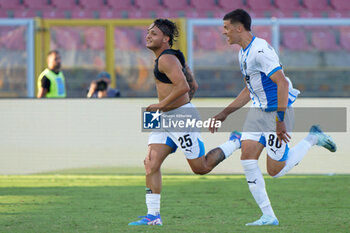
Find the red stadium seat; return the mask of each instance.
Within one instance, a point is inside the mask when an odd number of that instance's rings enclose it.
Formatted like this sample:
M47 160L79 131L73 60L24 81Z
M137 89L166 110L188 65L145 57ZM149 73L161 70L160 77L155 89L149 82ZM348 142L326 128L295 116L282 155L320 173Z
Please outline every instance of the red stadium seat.
M80 19L99 18L98 17L98 13L96 11L90 10L84 9L86 10L80 9L76 9L71 11L71 18Z
M56 7L56 9L73 10L81 8L82 7L77 4L76 5L76 0L51 0L51 4Z
M101 10L100 13L100 18L108 19L121 18L128 18L128 11L124 10L118 10L113 9L109 10Z
M178 18L179 16L179 12L177 11L165 9L166 10L157 11L156 14L157 12L157 17L162 18Z
M17 18L27 18L42 17L42 11L38 10L19 9L18 10L14 10L13 13L14 17Z
M228 12L238 8L246 9L249 7L244 4L243 0L219 0L219 4L224 10Z
M305 7L309 10L316 10L327 11L331 10L331 6L328 4L328 0L303 0L303 3Z
M49 4L48 0L26 0L22 2L29 8L27 9L36 10L49 10L53 8L54 7L50 4Z
M0 18L7 18L8 16L7 12L5 10L1 9L0 10Z
M80 30L77 30L73 27L55 27L53 31L54 31L55 37L55 41L59 49L68 50L78 50L83 48L84 46L82 39L81 40Z
M4 10L15 9L21 9L25 8L25 5L20 2L22 1L18 0L0 0L0 4L1 8L6 9Z
M316 10L305 10L300 12L300 17L303 18L323 18L328 17L328 16L327 12Z
M4 30L1 30L0 39L0 44L6 48L12 50L25 50L25 27L8 27Z
M285 27L281 30L282 38L282 46L289 50L304 51L309 50L312 48L311 47L308 43L307 37L304 31L297 27Z
M311 36L311 40L314 47L319 50L324 51L332 51L337 50L340 48L339 47L336 43L336 39L334 33L327 28L328 29L320 30L316 30L312 31Z
M100 10L107 9L108 7L108 6L104 4L104 0L79 0L79 4L85 9L96 10Z
M143 9L135 9L133 10L129 10L128 13L128 18L136 18L141 19L152 18L156 18L157 16L156 10L152 10L154 11L147 9L149 10Z
M265 40L270 44L271 44L272 40L272 36L271 27L269 26L254 26L252 29L253 34L256 36L261 38Z
M345 10L350 11L350 5L349 0L331 0L331 4L336 10L343 11Z
M117 27L115 30L115 48L117 48L120 50L136 50L138 49L140 45L137 38L136 31L130 28L122 27Z
M135 7L132 3L131 0L108 0L107 3L107 5L111 6L113 8L119 10L129 10L134 8Z
M328 18L350 18L350 11L348 10L343 11L339 10L337 10L329 12L328 16L330 17Z
M201 50L210 50L208 51L218 50L221 46L222 48L222 35L216 29L216 28L208 26L197 26L199 27L194 27L194 33L195 37L194 40L195 44L194 45L194 49Z
M270 17L283 18L292 18L299 17L300 15L298 11L290 10L272 10L274 11L270 11L270 15L269 15Z
M170 10L186 10L191 8L191 6L189 5L187 0L163 0L163 5Z
M212 11L220 9L218 8L220 7L216 4L215 0L191 0L191 4L195 9L202 10L210 10Z
M248 5L253 11L270 10L274 10L275 8L276 7L272 4L271 0L246 0Z
M305 9L303 8L305 7L300 4L300 0L274 0L276 7L281 10L286 11L284 10L291 11L297 11Z
M42 12L42 17L44 18L61 19L67 18L67 15L65 11L61 10L54 9L52 10L47 10Z
M340 42L341 46L347 50L350 50L350 27L341 27L340 30Z
M161 5L160 4L159 0L134 0L136 6L137 6L142 10L163 10L164 7Z
M88 48L94 50L104 50L105 48L105 29L101 27L87 27L84 32L85 40L87 47Z

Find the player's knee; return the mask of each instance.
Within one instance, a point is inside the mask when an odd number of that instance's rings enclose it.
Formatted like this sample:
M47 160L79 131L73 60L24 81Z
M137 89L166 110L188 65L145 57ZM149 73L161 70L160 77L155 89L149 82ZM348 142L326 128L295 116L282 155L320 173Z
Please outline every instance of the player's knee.
M160 170L160 166L152 164L153 163L148 163L150 164L145 164L145 171L146 175L151 175L159 171Z
M160 164L155 161L153 161L145 159L144 163L145 171L146 175L150 175L155 173L159 171L160 169Z

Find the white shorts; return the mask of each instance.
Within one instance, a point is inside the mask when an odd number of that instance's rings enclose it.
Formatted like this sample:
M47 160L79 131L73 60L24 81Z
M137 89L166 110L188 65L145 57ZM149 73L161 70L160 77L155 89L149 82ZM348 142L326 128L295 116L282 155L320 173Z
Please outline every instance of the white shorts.
M268 156L274 160L279 161L285 161L287 158L289 149L288 144L283 141L278 140L276 132L276 111L272 112L265 112L257 108L251 108L248 114L247 118L243 127L243 131L241 141L246 140L250 140L257 141L266 146ZM290 135L294 126L294 111L292 107L288 107L286 111L284 120L286 127L287 131Z
M202 140L201 135L198 129L192 128L186 128L185 130L181 129L181 130L174 128L168 128L162 130L152 131L149 136L148 145L153 144L165 144L169 146L173 149L172 153L176 151L177 147L180 147L187 159L195 159L200 157L204 155L205 151L204 144ZM199 118L199 114L195 108L190 102L176 109L163 113L163 118L165 114L166 115L179 115L183 116L187 112L191 112L190 115L196 118Z

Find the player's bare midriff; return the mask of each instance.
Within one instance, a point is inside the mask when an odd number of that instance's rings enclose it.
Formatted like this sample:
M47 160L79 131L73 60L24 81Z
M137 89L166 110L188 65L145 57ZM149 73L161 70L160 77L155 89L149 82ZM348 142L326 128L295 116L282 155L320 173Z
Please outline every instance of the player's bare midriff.
M160 102L170 94L173 88L173 84L169 84L160 82L161 81L156 80L156 85L159 102ZM177 108L180 107L185 104L190 102L188 92L180 97L172 103L169 105L165 107L167 108L163 111L169 111Z

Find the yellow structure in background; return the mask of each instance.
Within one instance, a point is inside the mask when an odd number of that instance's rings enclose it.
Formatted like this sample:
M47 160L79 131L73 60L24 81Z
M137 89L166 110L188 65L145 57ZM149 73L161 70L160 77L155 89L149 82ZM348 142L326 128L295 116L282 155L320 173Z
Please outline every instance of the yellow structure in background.
M105 20L96 20L92 19L82 20L54 19L43 19L37 18L36 21L35 44L35 83L37 82L37 78L42 70L46 67L46 56L50 49L50 45L51 37L50 32L51 28L56 26L65 27L83 26L88 27L88 26L95 27L97 26L105 28L106 38L105 44L106 66L106 71L110 73L112 78L111 83L113 88L117 87L115 72L114 40L114 31L115 27L126 27L149 26L155 19L127 19ZM175 19L179 29L180 35L175 45L175 48L182 50L185 56L187 56L186 31L186 19Z

